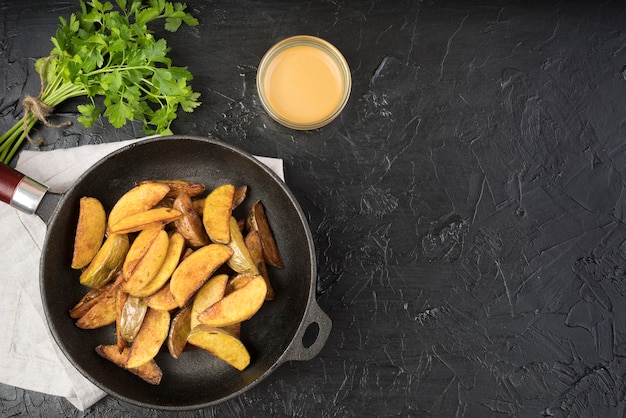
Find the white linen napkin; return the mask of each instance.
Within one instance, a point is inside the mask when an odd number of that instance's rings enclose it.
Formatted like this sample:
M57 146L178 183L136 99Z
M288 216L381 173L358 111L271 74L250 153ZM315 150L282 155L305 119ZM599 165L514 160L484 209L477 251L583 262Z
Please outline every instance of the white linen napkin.
M78 409L83 411L105 396L103 392L84 377L70 364L55 343L46 324L39 289L39 261L46 231L45 223L36 216L24 214L7 205L0 204L0 263L3 267L0 277L0 336L0 382L25 389L65 397ZM68 190L82 173L107 154L137 140L83 146L75 148L42 152L38 151L22 151L16 166L17 170L47 186L54 192L62 193ZM257 158L284 179L282 160L272 158L258 157Z

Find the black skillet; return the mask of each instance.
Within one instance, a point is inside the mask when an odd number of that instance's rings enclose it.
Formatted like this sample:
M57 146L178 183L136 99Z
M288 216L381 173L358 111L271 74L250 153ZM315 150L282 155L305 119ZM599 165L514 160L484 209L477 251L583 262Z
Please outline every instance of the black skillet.
M62 351L76 368L92 382L113 396L141 406L169 410L192 409L213 405L238 395L251 388L288 360L310 360L320 352L330 332L331 321L318 305L315 298L316 278L316 259L311 234L301 208L285 184L270 170L249 154L214 139L183 136L171 136L144 140L125 147L105 157L81 176L67 193L59 196L45 191L45 187L5 166L0 168L0 198L26 211L35 212L47 222L47 233L40 265L40 285L45 312L52 335ZM164 349L155 359L164 372L160 386L150 385L98 356L94 349L97 345L115 343L113 326L89 331L77 328L67 312L87 290L77 281L80 273L70 268L74 236L80 197L85 196L97 197L108 211L119 197L140 179L182 179L203 182L209 189L225 182L248 186L249 196L234 215L242 217L256 200L262 200L286 265L285 269L271 269L270 276L277 295L275 300L266 302L259 312L242 326L242 340L250 352L252 360L248 368L241 373L200 349L184 352L177 361ZM314 331L310 345L308 328Z

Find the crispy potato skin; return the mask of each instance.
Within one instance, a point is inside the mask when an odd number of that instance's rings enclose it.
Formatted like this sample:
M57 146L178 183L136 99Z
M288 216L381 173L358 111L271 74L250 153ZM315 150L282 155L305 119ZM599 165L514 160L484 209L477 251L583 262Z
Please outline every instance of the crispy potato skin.
M146 314L140 329L132 344L126 366L128 368L133 368L141 366L154 358L167 338L170 324L170 312L155 310L149 308Z
M274 235L271 229L265 213L265 207L261 201L257 201L253 206L247 218L247 228L252 231L254 230L259 231L260 238L262 244L264 257L267 264L277 268L284 268L284 263L278 249Z
M259 232L257 231L250 231L246 236L244 240L245 244L249 251L251 258L260 274L262 275L266 282L267 288L266 300L273 300L275 297L275 292L270 282L269 274L267 268L264 258L262 245Z
M190 247L197 248L210 244L210 241L201 219L196 212L190 197L187 193L181 193L176 199L173 204L173 209L178 210L183 215L175 221L175 225L178 232L183 236Z

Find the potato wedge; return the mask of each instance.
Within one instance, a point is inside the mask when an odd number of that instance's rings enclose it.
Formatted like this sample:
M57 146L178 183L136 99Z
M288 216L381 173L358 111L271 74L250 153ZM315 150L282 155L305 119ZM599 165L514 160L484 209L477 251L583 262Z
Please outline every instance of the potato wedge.
M115 277L117 273L122 267L125 258L129 249L129 240L127 234L111 234L106 240L87 268L81 274L79 279L81 284L94 288L101 287Z
M252 260L256 266L259 273L262 275L266 282L267 288L266 300L273 300L275 297L275 292L270 282L268 270L264 259L262 245L258 231L250 231L246 236L244 240L246 246L250 254Z
M113 284L113 282L110 282L99 288L94 288L90 289L70 311L70 318L77 319L81 317L99 301Z
M126 366L130 352L130 348L125 348L121 351L114 345L98 345L96 349L97 354L120 367L126 369L148 383L154 385L159 385L163 375L161 370L155 361L151 360L138 367L133 368L129 368Z
M217 269L231 257L232 251L229 247L219 244L210 244L195 251L181 262L172 275L170 282L170 290L179 307L183 307L191 298L195 293L210 277Z
M257 274L258 270L256 265L252 258L248 249L245 244L245 242L239 227L237 221L234 217L231 217L229 223L231 240L227 245L233 251L233 255L229 259L227 263L229 267L238 273L253 274Z
M91 197L81 197L79 205L79 214L74 244L73 258L70 266L75 269L81 269L88 265L95 256L102 245L106 228L106 213L102 204L98 199Z
M120 311L118 325L120 336L123 340L129 343L132 343L137 335L141 327L146 314L148 310L148 306L143 298L140 298L130 295L123 299L123 305Z
M153 294L145 299L146 302L149 307L156 310L170 311L178 307L178 303L174 298L170 290L169 281L163 287Z
M203 224L208 235L212 242L223 244L230 242L230 230L229 221L231 216L235 187L230 184L223 184L216 188L206 197L203 212Z
M173 204L173 209L178 210L183 215L175 221L176 230L185 238L190 247L197 248L210 244L210 241L205 229L202 221L193 208L193 204L189 195L185 193L181 193L176 199Z
M192 309L191 310L191 305L187 305L179 311L172 320L172 321L167 339L167 346L170 353L175 359L178 359L182 353L187 343L187 339L191 330L190 322Z
M245 185L235 187L231 209L233 210L237 207L244 201L247 196L247 191L248 187ZM199 198L195 199L192 199L192 205L194 209L198 216L202 218L204 212L205 198Z
M144 180L136 183L136 185L139 185L151 183L156 183L163 184L167 185L170 189L166 196L175 198L179 195L183 193L187 194L191 197L199 196L206 190L206 186L204 184L200 183L183 180Z
M142 288L134 291L134 295L140 297L146 297L154 294L165 285L178 265L185 245L185 241L181 234L174 232L169 238L169 243L166 255L162 265L155 277Z
M225 330L204 325L199 325L190 332L188 342L209 352L233 367L241 371L245 369L250 363L250 356L248 351L240 340Z
M197 292L193 300L192 309L190 319L190 328L192 329L199 325L199 321L197 317L199 313L205 310L223 298L225 293L227 282L228 284L228 275L224 274L218 274L209 279Z
M244 286L228 294L222 299L205 310L198 315L198 320L203 324L215 327L225 327L251 318L262 306L266 296L267 288L265 281L262 276L256 275L249 280Z
M142 232L137 235L129 249L124 261L122 268L123 273L125 278L128 279L141 261L151 246L163 230L163 226L155 226L142 231Z
M251 209L247 218L247 226L250 231L254 230L259 231L265 260L267 264L277 268L284 268L284 262L281 257L272 231L265 213L265 207L261 201L257 201Z
M138 296L141 290L156 277L164 263L168 252L169 242L168 233L161 229L157 232L143 253L137 256L140 259L135 264L133 259L134 268L130 271L124 271L126 281L123 287L124 291L134 296ZM146 230L139 234L129 252L129 256L133 248L144 232L149 233L151 238L153 235L152 230ZM145 246L142 242L142 247Z
M117 317L116 308L117 293L120 289L123 282L123 276L120 273L113 284L91 309L90 309L76 321L76 326L83 329L94 329L109 325L115 322Z
M166 196L170 189L167 185L157 183L141 184L133 188L120 197L111 210L109 214L108 225L109 228L128 216L147 211L153 207Z
M183 215L180 212L174 209L166 208L160 208L151 209L129 216L112 225L109 229L110 233L117 234L136 232L160 225L165 225L178 219Z
M151 360L156 356L167 337L169 331L170 319L170 312L148 309L140 329L135 338L131 347L126 367L131 368L140 366Z

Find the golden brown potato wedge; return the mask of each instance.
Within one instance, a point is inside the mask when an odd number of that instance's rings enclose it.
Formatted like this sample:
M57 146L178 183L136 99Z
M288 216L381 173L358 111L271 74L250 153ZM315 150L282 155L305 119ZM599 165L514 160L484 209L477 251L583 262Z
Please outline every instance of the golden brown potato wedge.
M247 195L247 188L249 188L245 185L235 187L233 198L232 207L231 205L232 210L239 206L245 199ZM204 213L205 198L197 198L192 200L192 205L195 211L200 218L202 218Z
M71 267L75 269L80 269L88 265L95 256L102 245L106 228L106 213L102 204L98 199L91 197L81 197L79 205L79 215L75 237L73 255Z
M247 218L247 226L250 231L254 230L259 231L265 260L267 264L277 268L284 268L284 262L281 257L275 239L274 235L271 229L265 213L265 209L263 204L261 201L257 201L253 206Z
M123 263L122 270L125 278L128 279L141 261L151 246L163 230L163 226L156 226L147 229L138 234L131 245Z
M146 302L150 308L157 310L170 311L178 307L178 303L174 298L170 290L169 281L163 287L153 294L145 299Z
M80 277L80 283L86 286L94 288L101 287L115 277L115 276L121 268L130 246L127 234L111 234L106 240L87 268L82 273Z
M120 336L123 340L129 343L133 342L139 331L148 310L148 306L144 299L130 295L125 298L124 303L120 311L118 324Z
M203 324L215 327L223 327L244 321L252 317L262 306L266 296L267 288L265 281L262 276L257 275L248 280L245 285L228 294L222 299L205 310L198 315L198 320Z
M104 295L113 284L113 282L110 282L99 288L93 288L88 291L81 299L70 311L70 318L77 319L81 317L98 302L99 299L104 296Z
M192 197L198 196L205 192L206 188L204 184L200 183L183 180L145 180L135 183L138 185L150 183L158 183L167 185L170 189L166 196L176 198L179 194L185 193Z
M211 353L216 357L239 370L244 370L250 363L250 357L249 353L241 341L226 330L203 325L199 325L190 332L188 342Z
M206 198L203 211L203 224L208 235L212 242L223 244L230 242L230 226L229 224L232 211L232 205L234 196L235 188L232 184L223 184L214 189Z
M183 215L180 212L174 209L166 208L156 208L128 216L113 225L109 228L110 233L118 234L136 232L160 225L165 225L178 219Z
M192 309L191 310L191 305L186 305L185 307L179 310L172 320L172 321L167 339L167 346L170 353L174 358L178 359L184 350L187 343L187 339L191 330L190 322Z
M256 265L252 258L248 249L245 244L245 242L237 222L234 217L231 217L229 223L231 240L227 245L233 250L233 254L229 259L227 263L236 273L257 274L258 270Z
M176 230L185 238L190 247L197 248L210 244L209 238L204 227L201 219L194 210L192 201L188 194L182 192L176 199L173 205L173 209L178 210L183 215L175 221Z
M163 375L161 370L155 361L151 360L135 368L129 368L126 366L130 352L130 348L125 348L121 351L114 345L100 345L96 347L96 352L102 357L110 361L118 366L127 370L136 375L145 381L150 384L159 385Z
M154 294L166 284L179 263L184 247L185 241L181 234L175 232L170 235L168 249L163 263L155 277L142 288L135 291L135 296L142 297L147 297Z
M139 255L139 260L130 272L124 271L126 281L122 289L131 295L139 296L142 289L156 277L164 263L168 252L169 242L169 238L166 232L161 229L156 234L147 247L143 254ZM131 247L130 254L144 232L152 234L152 230L146 230L139 234Z
M244 241L252 260L255 264L260 275L262 275L266 282L267 288L266 300L273 300L275 296L274 288L271 285L267 268L263 255L262 245L258 231L250 231L246 236Z
M93 329L102 327L114 323L117 316L116 307L117 293L120 289L123 282L123 276L120 273L113 284L91 309L90 309L76 321L76 326L83 329Z
M162 200L169 191L169 187L165 184L153 183L139 185L133 188L124 194L114 205L109 214L108 225L109 229L124 218L149 210Z
M210 244L195 251L180 263L172 275L170 282L170 290L179 307L183 307L191 298L195 293L210 277L219 267L229 259L232 254L232 250L227 246L219 244Z
M126 366L132 368L140 366L153 359L159 351L166 339L169 331L170 319L170 313L166 311L161 311L153 309L148 309L140 329L136 336L130 349L128 360Z
M199 313L205 310L223 298L225 293L227 282L228 284L228 275L224 274L219 274L212 277L199 289L194 297L192 307L190 322L190 328L192 329L199 324L197 317Z

